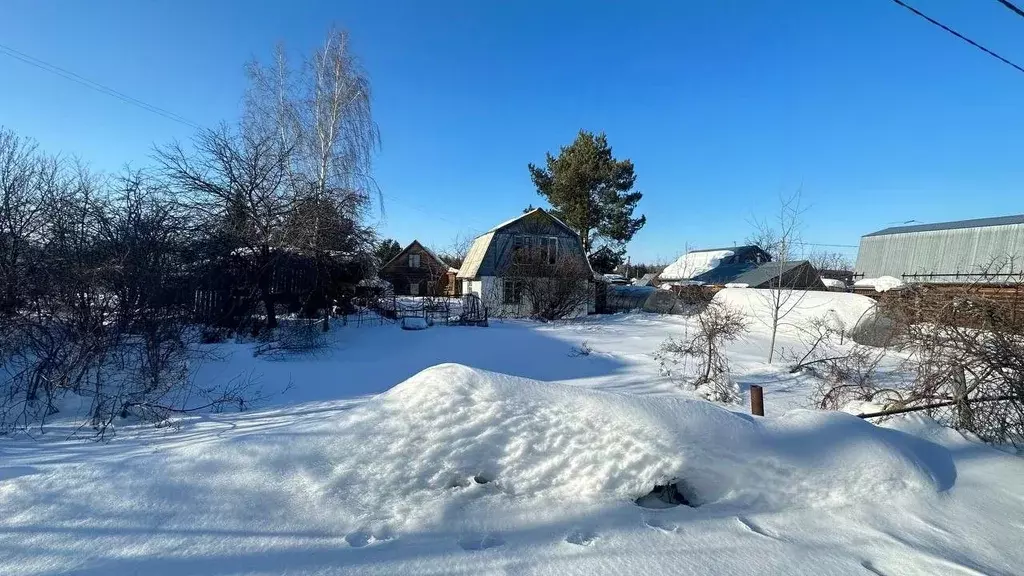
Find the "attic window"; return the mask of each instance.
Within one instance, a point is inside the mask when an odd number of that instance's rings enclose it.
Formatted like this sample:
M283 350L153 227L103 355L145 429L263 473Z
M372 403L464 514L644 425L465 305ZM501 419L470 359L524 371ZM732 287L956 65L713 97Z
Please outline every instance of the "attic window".
M542 261L548 264L555 264L557 257L557 247L558 245L556 237L546 237L539 239L540 254Z
M421 264L420 254L408 254L408 267L413 268L419 268Z

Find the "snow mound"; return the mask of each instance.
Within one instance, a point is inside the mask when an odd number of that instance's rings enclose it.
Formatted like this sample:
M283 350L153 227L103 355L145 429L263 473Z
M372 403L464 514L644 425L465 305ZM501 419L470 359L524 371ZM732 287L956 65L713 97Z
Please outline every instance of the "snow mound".
M688 280L707 272L719 266L720 261L735 254L732 250L712 250L710 251L690 252L683 255L674 262L665 268L659 277L665 281Z
M358 405L325 403L237 416L233 420L201 419L156 451L141 445L117 458L97 458L85 464L6 479L0 485L0 505L27 525L72 526L82 533L129 529L142 534L202 534L193 544L220 558L239 543L220 534L271 534L293 544L310 535L342 533L353 548L418 533L479 531L480 525L531 528L540 520L559 521L587 510L632 508L636 499L665 484L681 480L688 501L697 506L724 507L729 513L843 505L858 502L886 502L913 493L933 494L951 487L957 475L948 451L930 442L838 412L795 411L777 418L753 418L699 400L623 395L513 377L450 363L426 369L387 392Z
M808 291L783 291L783 304L780 310L780 332L795 333L808 329L815 320L822 319L829 323L832 327L849 335L858 332L858 327L874 323L877 315L877 307L875 301L863 295L848 293ZM720 291L714 296L715 300L750 317L757 326L771 325L773 306L772 290L762 289L739 289L727 288Z
M856 281L853 285L857 288L872 288L878 292L882 292L903 287L906 284L901 280L891 276L882 276L878 278L864 278Z
M800 411L775 419L755 420L703 401L626 396L522 379L447 363L427 369L358 409L359 424L347 432L355 444L344 469L370 473L359 481L348 478L336 484L338 490L358 489L365 498L375 495L371 509L415 492L436 494L470 485L473 478L483 478L491 489L508 496L546 498L560 501L635 500L658 485L680 478L692 489L697 504L728 503L776 507L839 504L867 498L884 498L906 490L938 490L947 487L951 461L921 447L922 441L877 427L847 414Z

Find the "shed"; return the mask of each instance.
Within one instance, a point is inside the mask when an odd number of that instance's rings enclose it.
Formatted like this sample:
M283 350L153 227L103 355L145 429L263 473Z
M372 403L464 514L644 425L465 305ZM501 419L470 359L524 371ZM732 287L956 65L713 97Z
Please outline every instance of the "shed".
M1022 273L1024 264L1024 215L1008 216L886 228L861 237L856 266L856 272L866 278L890 276L913 282L933 282L937 283L977 281L1003 282ZM998 272L995 276L983 277L982 272Z

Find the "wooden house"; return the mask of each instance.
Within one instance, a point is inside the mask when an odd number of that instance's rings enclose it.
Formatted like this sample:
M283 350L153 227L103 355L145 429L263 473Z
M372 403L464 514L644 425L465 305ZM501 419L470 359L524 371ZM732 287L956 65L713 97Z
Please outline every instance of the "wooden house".
M451 267L433 252L415 239L396 256L382 266L378 274L381 279L390 283L396 295L423 296L457 296L461 295L459 282L456 281L457 270Z

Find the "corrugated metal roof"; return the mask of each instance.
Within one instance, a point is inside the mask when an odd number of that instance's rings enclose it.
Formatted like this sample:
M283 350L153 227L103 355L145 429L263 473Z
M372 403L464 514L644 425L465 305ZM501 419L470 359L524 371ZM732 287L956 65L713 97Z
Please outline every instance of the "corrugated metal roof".
M890 227L879 231L864 235L866 237L908 233L957 229L996 226L1020 224L1024 224L1024 215L1005 216L976 219L918 225Z
M799 261L771 262L755 266L754 268L737 276L732 282L746 284L753 288L764 284L780 276L788 273L792 270L809 262L805 260Z
M457 275L457 278L466 278L471 279L476 277L486 254L489 246L494 235L493 231L484 234L475 239Z

